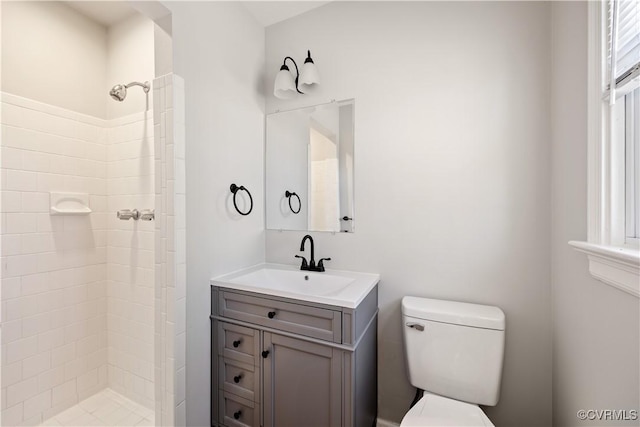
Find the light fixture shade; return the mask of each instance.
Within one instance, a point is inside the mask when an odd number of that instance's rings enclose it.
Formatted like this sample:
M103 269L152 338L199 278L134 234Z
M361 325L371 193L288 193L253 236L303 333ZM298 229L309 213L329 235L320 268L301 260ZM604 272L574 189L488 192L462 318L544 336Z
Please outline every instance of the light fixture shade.
M297 93L294 78L288 69L282 69L277 73L274 85L274 96L281 99L290 99L294 97Z
M319 87L320 79L318 70L310 56L310 51L308 57L302 67L299 79L298 86L301 92L307 94L311 94L318 91Z

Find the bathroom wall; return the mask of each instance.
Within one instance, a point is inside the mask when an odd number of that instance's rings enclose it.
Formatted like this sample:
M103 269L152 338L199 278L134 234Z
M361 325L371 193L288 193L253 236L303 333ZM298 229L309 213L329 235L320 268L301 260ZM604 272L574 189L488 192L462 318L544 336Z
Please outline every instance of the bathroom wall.
M151 82L155 76L154 45L154 22L143 15L136 13L122 21L110 26L107 33L108 49L108 60L105 90L105 94L116 84L127 84L133 81L142 83L146 81ZM152 109L152 91L146 96L140 86L134 86L127 90L127 97L125 102L107 102L107 118L111 119Z
M20 95L31 95L24 89L33 79L58 89L35 94L35 98L94 114L98 105L102 106L101 117L108 113L111 120L103 120L22 98L3 96L15 104L2 105L3 133L2 137L3 181L4 198L10 202L8 216L34 222L34 234L16 236L15 220L10 224L3 221L3 255L19 249L23 253L7 262L13 270L3 276L3 286L17 286L17 292L3 292L3 302L13 320L7 325L9 333L3 333L3 352L14 355L7 359L17 363L2 368L14 371L25 363L32 363L21 377L3 375L3 405L13 405L4 415L9 420L51 416L107 385L151 408L154 404L154 291L154 223L117 221L114 213L121 208L153 209L155 202L153 128L151 107L152 97L137 87L131 88L124 103L117 103L107 95L114 83L151 80L154 76L154 22L135 14L107 30L62 3L48 2L3 3L3 88L14 88L4 82L20 82L15 89ZM92 215L82 218L49 217L48 188L60 191L82 191L91 193ZM51 344L39 344L32 360L17 361L17 349L36 339L36 332L47 332ZM24 268L37 268L38 275L13 278L16 263L32 253L45 261ZM34 317L33 308L20 306L38 299L52 298L51 312ZM48 57L44 52L79 51L80 58L70 54L71 70ZM32 378L35 362L51 370ZM91 31L97 25L102 40L87 47L88 41L95 38ZM58 75L82 69L82 75L68 74L62 86ZM91 48L99 44L100 59L93 60ZM87 319L86 304L99 319ZM65 316L62 325L55 317L62 308ZM16 193L16 186L25 186L27 193ZM100 263L94 259L93 251L99 251ZM33 383L40 394L33 396ZM64 301L55 300L64 291ZM102 68L93 73L96 64Z
M554 2L551 7L552 27L552 188L552 231L551 254L553 293L553 425L558 427L584 425L638 425L638 421L614 422L579 420L576 415L579 409L600 409L625 410L637 409L640 399L640 306L638 298L595 280L589 275L587 257L568 246L568 240L587 240L587 2Z
M2 2L2 64L13 63L13 58L20 58L21 63L11 67L3 66L2 75L2 87L3 91L99 118L106 118L107 102L96 102L95 94L105 92L105 81L107 69L107 32L105 28L62 3L58 2Z
M186 119L187 260L187 354L186 403L187 425L199 426L210 425L210 279L214 276L264 261L264 203L263 194L264 92L261 79L264 68L264 29L236 2L167 2L166 6L171 9L173 18L174 72L185 79ZM247 187L253 193L254 207L250 216L242 217L234 211L229 188L231 182Z
M379 417L398 423L408 408L414 393L406 377L401 334L400 301L405 294L495 305L504 309L507 321L505 362L500 404L485 410L496 425L542 426L551 424L551 394L550 177L549 111L550 51L549 3L534 2L334 2L267 28L265 93L269 94L283 57L289 55L302 62L309 48L321 75L321 94L283 101L267 96L267 112L338 99L355 98L355 234L314 233L317 257L331 256L330 268L376 272L381 274L379 332ZM266 231L266 261L293 264L303 232Z
M149 221L119 220L114 213L123 209L152 210L155 205L154 176L154 146L152 112L148 110L108 121L109 127L107 151L108 193L108 277L107 298L108 308L109 386L118 392L150 408L154 407L154 349L153 345L154 333L154 223Z
M122 209L153 210L155 205L154 172L154 158L153 91L145 94L141 86L128 88L126 100L117 103L107 95L110 88L116 83L125 84L133 81L150 82L154 79L154 22L139 14L135 14L108 28L108 60L107 80L104 91L109 125L107 154L109 230L108 235L108 301L109 386L118 392L150 408L154 407L154 252L154 222L118 220L115 213Z
M269 179L265 183L265 196L271 202L266 205L266 222L268 228L277 229L306 229L309 217L308 202L308 144L310 139L308 111L302 113L292 112L285 112L265 118L269 125L265 135L266 140L272 141L269 150L265 150L265 170L269 171ZM296 192L300 199L300 206L295 198L290 202L294 210L300 207L300 213L294 214L289 206L289 201L285 194L286 190Z
M2 170L2 421L2 425L36 424L106 386L107 380L106 288L107 230L106 134L105 121L3 92L2 97ZM89 193L89 206L93 211L90 216L50 216L49 191L63 191ZM2 67L11 67L16 58L7 58Z
M106 105L100 108L85 93L102 90L106 60L106 32L89 20L60 4L21 2L2 5L2 138L1 142L2 180L2 424L15 425L24 422L35 424L107 386L107 353L106 314L107 206L106 123L103 119ZM50 216L49 194L50 190L89 193L90 216ZM86 68L80 67L80 60L91 62Z
M156 263L155 322L156 373L155 377L156 409L156 420L162 418L162 425L186 426L186 420L186 265L186 226L185 135L184 80L178 76L171 74L154 79L154 137L155 171L165 171L156 175L156 240L155 259Z

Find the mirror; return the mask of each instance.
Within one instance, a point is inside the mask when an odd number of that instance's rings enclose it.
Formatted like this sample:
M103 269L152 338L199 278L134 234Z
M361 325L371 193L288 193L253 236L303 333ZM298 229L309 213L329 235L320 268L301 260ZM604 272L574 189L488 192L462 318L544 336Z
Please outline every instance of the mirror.
M278 112L267 115L266 124L266 224L268 229L285 230L344 232L353 232L354 204L354 100L347 100L282 112Z

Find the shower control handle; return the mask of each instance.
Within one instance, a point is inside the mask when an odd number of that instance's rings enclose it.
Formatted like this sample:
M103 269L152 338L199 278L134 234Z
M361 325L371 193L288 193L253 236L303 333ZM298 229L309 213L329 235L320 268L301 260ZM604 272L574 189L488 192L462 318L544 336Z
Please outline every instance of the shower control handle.
M150 210L146 209L140 213L139 219L145 221L150 221L154 220L155 216L154 210Z
M141 212L136 209L131 210L127 209L117 211L117 218L121 220L127 220L132 219L136 220L151 221L155 219L155 215L153 210L146 209Z
M126 209L122 209L124 210L119 210L117 213L117 218L121 220L128 220L133 218L134 220L138 220L140 216L140 212L136 209L132 210Z

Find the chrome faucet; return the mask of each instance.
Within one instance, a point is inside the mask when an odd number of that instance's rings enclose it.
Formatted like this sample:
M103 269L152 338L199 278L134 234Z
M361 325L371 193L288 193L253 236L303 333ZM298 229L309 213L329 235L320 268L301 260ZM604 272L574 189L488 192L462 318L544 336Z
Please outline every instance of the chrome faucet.
M299 255L295 255L296 258L301 258L302 260L300 270L321 272L325 272L324 261L330 261L332 258L323 258L319 260L317 266L314 257L314 243L313 238L309 235L305 235L301 241L300 250L303 253L305 249L305 244L308 239L310 243L310 259L308 263L305 257Z

